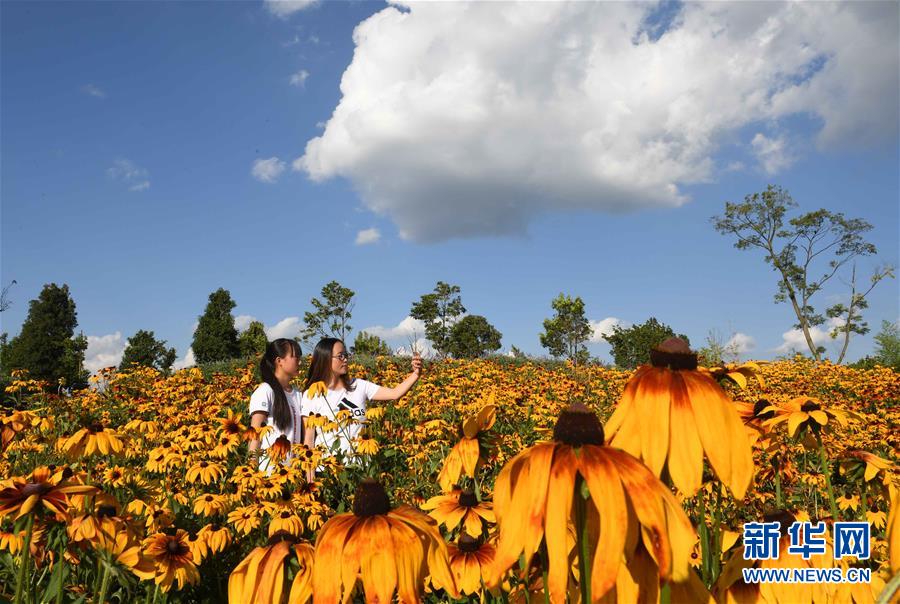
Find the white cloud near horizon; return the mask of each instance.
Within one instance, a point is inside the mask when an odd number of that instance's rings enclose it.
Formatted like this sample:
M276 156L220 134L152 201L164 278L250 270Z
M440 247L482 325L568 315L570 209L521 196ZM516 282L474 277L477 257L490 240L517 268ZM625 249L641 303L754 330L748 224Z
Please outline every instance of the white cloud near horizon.
M603 336L611 335L613 332L613 328L617 326L624 327L627 325L615 317L608 317L599 321L589 321L592 330L592 334L589 340L592 343L607 343Z
M184 357L175 361L173 364L173 369L178 370L187 368L192 367L196 365L196 361L193 350L189 347Z
M355 245L359 246L371 244L378 242L381 237L380 231L376 228L371 228L367 229L361 230L356 234Z
M253 163L251 170L251 175L258 181L271 184L276 182L280 176L285 171L286 163L275 156L267 159L256 159Z
M809 348L802 330L798 329L791 329L782 334L783 343L772 350L781 354L786 354L792 351L800 352L805 354L809 353ZM832 330L843 325L845 321L839 317L828 319L823 327L818 326L814 326L809 329L811 338L816 346L824 346L833 341L830 335Z
M385 327L380 325L367 327L361 330L371 335L375 335L385 340L396 340L400 339L407 340L414 336L418 338L424 337L425 329L425 325L423 321L407 316L394 327Z
M684 186L714 180L728 168L717 156L721 145L736 143L769 172L785 168L793 159L788 150L809 140L811 134L785 131L787 118L809 115L819 149L873 144L896 132L898 95L898 13L890 3L692 3L683 5L659 37L648 35L656 5L644 3L475 3L396 3L367 18L354 29L355 53L341 80L342 96L321 135L311 139L292 166L316 182L340 176L350 180L367 208L394 221L403 239L426 243L461 237L523 234L536 213L559 210L631 211L649 207L674 207L688 202ZM758 133L762 124L779 135Z
M121 332L117 331L114 333L101 336L87 335L88 345L85 351L84 364L85 369L93 373L106 367L114 366L118 366L122 359L126 344Z
M319 0L265 0L266 9L272 14L280 18L285 19L295 13L311 7L317 4Z
M752 351L756 348L756 343L753 337L743 333L738 332L733 335L726 344L726 349L733 352L738 355L744 354Z
M105 171L109 179L128 185L128 190L137 192L146 190L150 188L149 174L148 170L137 165L132 161L124 158L114 159L112 166Z

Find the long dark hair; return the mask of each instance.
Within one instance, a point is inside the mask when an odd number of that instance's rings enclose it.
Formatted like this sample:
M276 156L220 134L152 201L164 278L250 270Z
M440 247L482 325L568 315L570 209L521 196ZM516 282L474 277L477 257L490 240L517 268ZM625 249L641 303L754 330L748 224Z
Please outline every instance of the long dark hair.
M327 337L320 340L316 345L313 352L307 376L306 384L304 390L307 390L314 382L323 381L327 384L331 375L332 359L332 352L335 344L340 342L344 344L342 340L331 337ZM352 385L353 380L347 374L340 376L346 390L351 391L354 389Z
M279 338L268 343L265 352L260 360L259 368L263 381L271 387L274 393L274 403L272 409L272 415L274 423L279 430L283 432L287 430L292 420L292 414L283 388L275 375L275 359L288 356L288 350L292 349L294 356L299 359L301 358L301 350L299 344L294 339Z

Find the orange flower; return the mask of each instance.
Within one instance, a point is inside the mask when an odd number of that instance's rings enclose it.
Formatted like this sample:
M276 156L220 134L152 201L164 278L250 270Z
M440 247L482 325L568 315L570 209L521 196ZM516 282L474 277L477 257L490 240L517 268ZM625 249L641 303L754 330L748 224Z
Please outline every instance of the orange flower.
M229 603L236 604L248 602L265 603L278 603L282 601L285 586L284 577L284 564L292 552L296 555L300 565L294 580L289 597L290 604L305 604L311 597L311 578L313 566L313 548L310 544L300 541L293 535L283 532L272 535L266 547L257 547L237 565L230 575L228 583Z
M448 554L450 566L460 593L467 595L473 595L481 593L483 584L489 579L489 572L496 553L495 545L488 543L483 543L467 534L463 534L456 544L448 544Z
M515 456L502 469L496 481L494 504L498 520L499 538L491 585L498 585L504 574L524 554L524 569L528 567L543 538L546 543L549 562L548 580L550 596L555 601L565 601L570 566L568 528L570 523L578 526L573 510L583 501L579 484L585 484L590 494L589 502L584 502L587 525L600 528L590 536L588 547L594 551L591 577L581 576L582 581L590 581L592 598L598 599L614 586L623 559L631 559L641 540L657 564L659 578L681 582L689 579L690 556L697 537L690 522L670 491L649 469L628 453L604 445L603 430L596 415L577 402L562 412L554 430L554 441L538 443Z
M70 484L62 478L66 472L60 471L52 475L50 469L46 467L41 467L34 470L29 479L18 477L0 483L0 518L10 514L16 514L15 520L30 513L41 504L50 511L61 516L67 516L68 500L68 495L83 494L92 494L98 491L96 487L84 485Z
M644 461L657 477L666 467L676 487L687 495L694 495L701 487L704 452L718 478L729 488L736 499L743 500L754 472L752 452L743 423L728 396L708 373L697 371L697 355L692 353L683 339L670 338L651 352L651 364L638 369L625 387L620 403L606 425L609 444L622 449Z
M808 428L816 431L827 425L831 419L844 427L848 426L849 417L856 417L855 413L837 409L833 407L825 408L819 400L806 396L800 396L792 399L785 403L768 407L764 412L774 412L775 416L765 421L763 424L772 428L786 421L789 436L793 437L797 434L802 434Z
M432 510L429 515L442 524L450 531L455 530L458 526L463 525L465 533L476 539L482 535L482 520L492 524L496 523L496 518L490 502L482 501L480 503L472 490L461 491L455 490L449 494L433 497L421 506L423 510Z
M447 456L438 477L438 481L441 487L445 492L450 491L459 479L463 471L469 476L474 478L478 468L484 461L481 455L482 444L478 437L493 426L496 418L496 407L493 403L493 392L485 405L478 414L467 418L462 425L463 436Z
M391 603L395 590L402 602L419 603L426 575L430 573L434 588L446 590L454 598L459 597L448 562L446 546L433 519L419 511L404 505L391 509L389 500L382 486L372 479L365 479L357 489L352 513L336 514L322 527L317 538L313 582L316 604L335 604L349 601L360 571L367 602Z
M105 454L117 454L122 452L124 445L115 432L107 429L99 422L92 422L64 440L62 450L71 458L92 455L96 453Z
M199 574L197 570L188 540L188 532L183 529L178 529L174 535L158 533L145 540L145 555L151 558L155 566L154 582L161 587L163 592L168 592L174 582L178 583L178 589L182 589L186 583L195 583L199 581Z

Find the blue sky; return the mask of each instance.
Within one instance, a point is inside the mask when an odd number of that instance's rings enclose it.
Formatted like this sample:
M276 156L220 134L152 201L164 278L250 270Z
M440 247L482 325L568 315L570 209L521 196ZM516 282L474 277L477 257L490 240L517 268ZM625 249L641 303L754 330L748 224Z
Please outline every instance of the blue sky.
M79 329L91 338L90 367L116 363L128 336L148 328L175 347L185 364L195 322L215 288L230 289L242 325L257 317L274 337L292 331L324 283L334 279L357 292L353 328L375 328L396 347L409 343L409 306L441 280L460 285L468 312L485 315L503 334L503 345L542 355L538 334L558 292L581 296L599 331L612 323L639 323L654 315L700 345L711 328L726 338L742 333L742 358L774 358L795 341L791 309L773 303L775 277L757 252L740 252L708 222L724 205L775 182L789 190L804 212L822 207L870 221L878 257L858 260L863 277L879 264L898 264L898 16L889 4L791 6L774 3L719 5L482 5L398 6L375 2L270 3L256 2L3 3L0 69L2 284L16 280L1 329L15 335L44 283L68 283L78 307ZM875 332L882 319L898 320L897 280L876 287L866 317ZM837 279L815 306L823 309L848 294ZM872 352L871 334L851 342L851 360ZM607 360L609 347L597 337L590 352Z

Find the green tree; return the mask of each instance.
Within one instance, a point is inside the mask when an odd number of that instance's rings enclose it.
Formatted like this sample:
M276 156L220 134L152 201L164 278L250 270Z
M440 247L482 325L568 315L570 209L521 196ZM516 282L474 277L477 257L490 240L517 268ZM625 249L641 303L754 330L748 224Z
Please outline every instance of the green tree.
M66 385L73 387L85 387L89 373L83 367L87 339L81 334L74 336L77 319L76 306L65 283L62 287L52 283L44 286L38 298L29 302L29 312L19 334L3 347L3 372L6 376L13 369L26 369L32 377L48 381L54 386L62 379Z
M876 361L887 367L891 367L900 372L900 322L891 322L883 319L880 332L873 337L876 343L875 352L875 357Z
M825 322L825 317L811 305L811 300L839 270L856 257L874 255L877 251L874 245L864 240L863 235L873 227L863 219L848 219L842 214L820 209L786 220L787 211L797 207L788 192L770 184L764 192L747 195L742 203L726 202L724 215L711 218L717 232L736 237L735 247L742 250L757 248L765 253L764 259L778 275L778 292L774 295L777 303L789 302L797 320L795 327L801 330L814 360L819 361L824 350L814 343L810 329ZM813 274L818 270L814 267L827 259L831 258L817 278ZM853 330L849 326L845 333L847 339Z
M128 340L119 369L128 369L134 364L146 367L152 367L164 372L168 372L178 356L174 347L166 348L166 341L156 339L153 331L139 330Z
M268 344L268 340L263 323L255 320L250 323L247 329L240 334L238 338L240 353L243 358L258 357L265 353L266 348Z
M679 337L689 344L689 338L683 334L677 334L667 325L660 322L652 316L645 323L626 328L617 325L613 326L612 333L603 337L612 347L611 353L617 366L626 369L633 369L643 364L649 363L649 354L651 349L657 346L670 337Z
M550 303L556 315L543 321L544 332L540 334L541 345L549 351L553 357L565 357L577 364L587 362L589 356L585 344L590 339L592 332L589 322L585 315L584 304L580 297L573 298L562 293Z
M419 301L412 304L410 314L413 318L423 321L425 325L425 335L432 343L435 350L444 358L449 353L451 328L466 311L465 307L462 305L459 286L453 285L438 281L432 293L422 295Z
M448 351L454 358L480 358L486 354L500 349L502 334L491 325L482 315L467 315L457 322L451 327L448 345Z
M337 281L331 281L321 289L321 299L314 298L310 301L315 310L305 313L304 318L305 327L302 333L302 340L307 341L317 338L334 337L344 341L352 329L348 322L352 317L351 312L355 305L353 299L355 292L342 286Z
M234 325L234 318L231 313L236 304L232 299L229 291L221 288L209 295L209 300L203 315L199 317L199 321L193 337L192 348L197 364L227 360L238 357L240 353L237 330Z
M356 335L354 343L351 347L351 353L355 355L382 356L387 356L391 354L390 348L384 340L375 334L371 334L365 331L361 331Z
M867 297L878 283L885 278L894 276L892 267L879 268L872 274L868 288L857 292L856 273L855 264L852 269L850 285L851 290L848 304L839 303L834 305L826 310L826 315L830 318L841 320L830 332L830 338L835 339L843 335L843 341L842 348L836 363L841 365L846 354L849 344L851 333L864 335L870 331L867 322L863 320L862 311L868 308Z

